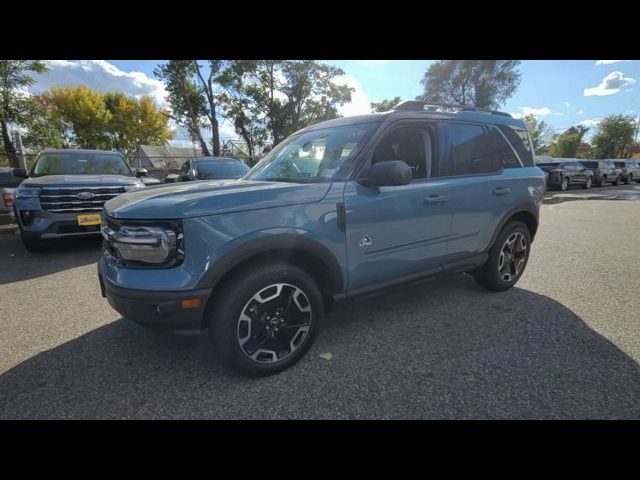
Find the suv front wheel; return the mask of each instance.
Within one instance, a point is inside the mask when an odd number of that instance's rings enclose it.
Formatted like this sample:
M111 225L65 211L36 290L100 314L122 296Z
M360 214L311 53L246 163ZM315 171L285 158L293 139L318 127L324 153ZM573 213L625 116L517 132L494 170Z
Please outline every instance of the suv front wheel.
M513 221L504 226L490 250L488 259L484 266L475 271L473 275L477 283L487 289L494 291L504 291L514 286L524 272L529 256L531 241L531 236L529 230L525 224L519 221Z
M285 263L262 265L239 273L213 298L214 306L211 310L209 333L215 350L222 362L245 374L256 376L264 376L279 372L291 366L302 358L313 342L318 332L323 312L322 295L315 281L303 270Z

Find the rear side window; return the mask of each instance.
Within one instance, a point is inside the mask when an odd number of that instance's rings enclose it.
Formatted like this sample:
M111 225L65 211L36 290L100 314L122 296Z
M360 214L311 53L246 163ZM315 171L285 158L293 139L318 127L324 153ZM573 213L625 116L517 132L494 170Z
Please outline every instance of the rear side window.
M448 176L469 175L494 172L500 169L496 161L496 157L493 153L488 135L481 125L451 123L446 125L446 142L448 153L443 156L437 176Z
M525 167L534 166L533 153L528 133L526 129L504 125L496 125L511 144Z
M495 156L497 164L505 168L516 168L521 166L519 161L513 149L501 133L495 128L489 126L489 135L492 149Z

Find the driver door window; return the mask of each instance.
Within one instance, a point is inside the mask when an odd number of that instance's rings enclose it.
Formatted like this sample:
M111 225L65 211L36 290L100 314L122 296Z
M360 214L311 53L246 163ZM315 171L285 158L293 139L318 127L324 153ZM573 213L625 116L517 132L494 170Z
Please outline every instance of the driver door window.
M372 164L382 161L395 160L402 160L410 166L414 180L430 178L431 169L431 138L428 132L424 129L413 127L404 127L393 131L387 134L375 148L372 158Z

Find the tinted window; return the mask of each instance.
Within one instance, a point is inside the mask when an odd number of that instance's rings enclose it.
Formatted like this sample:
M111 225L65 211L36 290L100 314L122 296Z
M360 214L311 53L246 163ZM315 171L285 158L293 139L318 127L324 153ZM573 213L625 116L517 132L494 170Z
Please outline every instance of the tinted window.
M496 161L498 165L501 165L505 168L511 168L520 167L520 164L516 155L510 145L501 133L495 128L490 127L489 130L489 134L494 155L496 156Z
M449 152L448 159L445 155L444 164L440 165L439 176L461 175L467 175L492 172L499 169L492 151L489 138L482 126L466 124L447 124L447 132Z
M614 165L619 168L623 168L625 167L625 163L623 162L614 162Z
M585 168L592 169L597 169L598 167L598 162L594 161L584 161L580 162Z
M236 178L240 177L247 173L249 169L246 165L238 161L232 160L228 160L218 159L220 160L201 161L195 162L195 166L196 174L198 179L211 179L222 178L220 179Z
M533 157L533 153L529 139L529 135L527 130L517 127L501 125L503 126L497 126L511 144L517 153L524 166L534 166Z
M431 151L427 152L425 147L427 142L428 133L420 128L410 127L405 127L393 131L385 135L382 140L378 143L373 153L372 159L372 163L376 163L382 161L397 160L401 160L408 164L412 171L412 175L414 179L420 179L427 178L430 164L426 159L431 157ZM427 144L431 145L430 138Z
M69 150L68 152L57 152L43 153L38 159L31 173L32 176L94 174L103 175L110 174L117 175L132 176L132 172L123 157L117 154L97 152L86 152Z

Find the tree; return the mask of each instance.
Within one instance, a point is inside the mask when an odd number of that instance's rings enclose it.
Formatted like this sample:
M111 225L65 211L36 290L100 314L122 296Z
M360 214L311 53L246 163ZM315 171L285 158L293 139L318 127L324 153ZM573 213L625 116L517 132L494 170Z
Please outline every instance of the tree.
M592 143L595 147L596 154L597 158L626 158L626 148L633 143L636 125L634 117L622 115L610 115L600 122L592 139Z
M205 125L202 118L207 118L206 98L195 78L199 71L197 62L190 60L170 60L167 64L159 65L154 71L154 75L163 81L168 94L167 99L172 111L171 116L178 124L184 126L193 140L199 143L205 156L211 156L209 148L202 135L201 128Z
M100 92L94 91L83 85L78 86L56 87L51 89L51 99L58 113L68 130L67 134L80 148L97 149L111 149L111 140L109 135L108 126L110 119L110 113L105 106L104 95Z
M168 122L169 116L166 111L157 109L150 97L144 96L139 99L127 96L119 92L104 93L104 103L109 115L106 126L110 139L111 147L117 149L131 159L135 153L138 145L162 145L173 137L173 132L169 131Z
M554 142L551 146L550 150L550 154L555 157L562 158L575 158L577 154L578 148L582 143L583 139L589 128L582 126L571 127L561 134L554 137Z
M24 146L38 151L47 148L61 148L68 147L71 139L68 127L63 120L55 106L52 96L48 91L29 98L28 107L22 123L26 130L22 140Z
M548 148L553 138L553 129L543 121L538 121L534 115L528 115L523 118L531 137L532 144L535 154L540 154Z
M209 72L206 81L202 73L200 65L194 60L196 76L200 82L200 88L206 98L207 102L204 112L211 126L213 154L216 156L220 155L220 148L219 125L218 117L220 114L218 111L227 98L224 92L220 91L220 85L221 79L225 72L227 61L219 60L208 60Z
M25 88L33 84L34 80L30 73L43 73L48 69L42 60L0 60L0 127L2 136L3 146L10 165L14 168L18 168L20 164L16 149L9 135L8 126L11 123L22 124L29 109L28 96L25 92Z
M519 85L521 76L517 68L521 62L517 60L442 60L431 64L425 73L421 82L425 90L423 95L417 97L418 100L435 103L449 103L495 109L500 107L507 99L511 97Z
M256 129L264 129L275 145L295 131L316 122L338 117L337 107L350 101L353 88L335 83L336 77L344 74L343 69L310 60L294 61L266 60L239 60L231 62L221 77L221 83L226 87L232 106L228 111L239 115L242 110L241 123L248 118ZM234 124L240 124L236 116Z
M399 103L403 100L397 95L395 98L382 100L381 102L370 102L370 106L373 112L383 112L391 110Z

